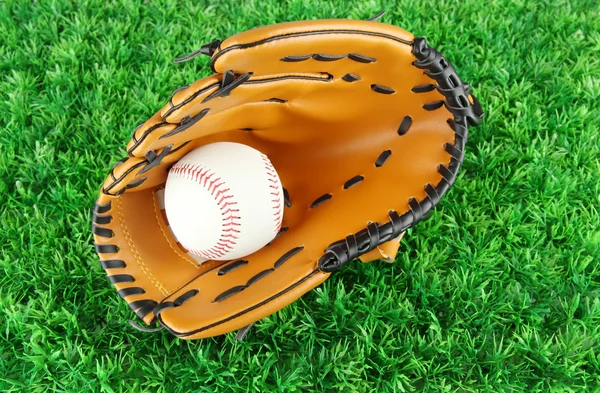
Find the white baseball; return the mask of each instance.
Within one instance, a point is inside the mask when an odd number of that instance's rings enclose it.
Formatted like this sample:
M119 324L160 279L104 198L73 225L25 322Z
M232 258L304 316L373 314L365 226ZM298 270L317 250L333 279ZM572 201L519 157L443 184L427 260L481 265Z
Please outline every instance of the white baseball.
M165 210L169 224L177 240L192 254L213 260L227 260L239 258L251 254L263 247L273 239L280 230L283 216L284 200L282 184L276 171L267 156L246 145L230 142L219 142L206 145L191 151L176 163L169 172L165 188Z

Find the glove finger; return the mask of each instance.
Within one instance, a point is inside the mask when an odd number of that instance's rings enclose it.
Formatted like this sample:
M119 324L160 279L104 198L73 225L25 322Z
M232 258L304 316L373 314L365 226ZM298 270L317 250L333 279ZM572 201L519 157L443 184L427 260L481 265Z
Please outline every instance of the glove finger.
M111 196L119 196L128 190L135 189L135 191L139 191L159 185L165 182L167 177L167 172L164 170L156 170L159 168L166 168L173 164L183 157L190 149L187 142L177 146L172 144L165 147L157 152L152 150L147 153L145 157L128 157L116 163L102 186L102 193Z
M256 75L276 73L315 72L327 72L340 79L351 70L353 74L359 74L364 70L389 73L395 69L400 69L411 64L399 64L401 53L410 54L412 47L413 35L400 28L375 22L346 20L321 20L323 21L299 22L291 22L257 28L235 35L223 41L212 55L211 66L217 73L232 70L237 73L252 72ZM411 56L401 58L407 61Z
M135 131L133 136L127 147L129 155L141 157L153 150L157 151L171 144L179 145L192 140L196 141L214 134L231 131L240 132L280 127L291 119L285 114L290 109L284 105L295 96L304 95L315 89L315 85L323 85L331 80L328 74L283 74L255 77L250 74L235 76L229 72L200 80L187 87L178 89L172 96L168 103L150 119Z
M183 106L182 103L194 99L202 100L211 93L218 89L222 79L220 75L213 75L199 80L190 85L182 86L173 92L167 104L148 120L140 125L134 130L131 141L127 144L127 150L130 156L144 156L148 150L149 141L146 140L148 136L153 135L159 136L169 133L180 124L168 121L168 114L178 105ZM198 113L190 113L190 116L194 116Z

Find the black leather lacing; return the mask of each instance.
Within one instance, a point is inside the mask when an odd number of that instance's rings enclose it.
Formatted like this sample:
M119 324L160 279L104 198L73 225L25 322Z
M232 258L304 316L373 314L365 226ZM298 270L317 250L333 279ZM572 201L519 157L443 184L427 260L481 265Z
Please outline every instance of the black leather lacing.
M282 57L279 61L288 62L300 62L305 61L310 59L322 62L328 62L340 60L347 58L354 61L361 63L372 63L377 61L377 59L364 55L356 53L351 53L343 55L338 55L324 54L314 53L316 54L298 55L291 55Z
M108 278L111 284L128 283L133 283L137 280L129 274L118 273L127 266L125 261L118 259L104 259L103 254L113 254L119 251L118 246L111 244L101 244L95 243L95 248L101 259L101 266L107 273ZM143 319L154 310L158 303L150 299L139 299L132 301L127 300L127 297L134 295L142 295L147 292L142 288L137 286L131 286L117 290L118 295L126 301L131 309L139 319ZM113 231L108 228L101 226L108 224L112 221L112 216L110 213L112 204L109 202L105 204L100 204L96 203L93 213L92 224L92 232L97 236L105 238L112 238L114 235ZM153 328L147 328L140 326L133 321L129 323L138 330L147 331L154 331L163 329L163 327ZM158 322L155 316L149 324Z
M212 56L219 47L222 41L218 40L215 40L211 42L202 46L200 49L193 53L179 58L174 59L175 63L185 62L200 55Z
M415 38L413 44L413 54L417 59L412 65L425 70L425 74L434 80L436 84L415 86L412 91L416 93L422 93L437 89L446 99L425 104L423 109L436 110L445 106L455 117L447 122L456 133L455 144L445 144L445 150L452 156L448 166L440 164L437 171L442 175L442 179L438 185L425 184L426 197L420 201L413 198L409 199L409 211L401 215L394 211L388 211L390 221L384 224L372 223L359 232L348 236L343 240L332 243L318 262L319 270L326 272L334 272L358 257L395 238L421 220L436 205L444 194L453 184L464 157L464 149L468 134L468 125L475 126L481 122L483 112L480 104L470 92L470 86L462 82L452 65L437 51L429 46L425 38ZM410 117L405 117L398 130L399 135L405 134L413 121ZM376 166L382 166L392 152L384 151L376 161Z
M113 196L118 196L122 194L127 190L140 186L147 178L145 177L137 179L120 188L118 191L114 192L113 189L118 185L131 173L136 170L139 170L138 175L142 174L152 169L160 164L164 158L179 151L181 149L185 147L190 141L183 143L175 148L173 144L168 145L162 149L159 153L153 150L149 150L145 155L145 160L139 162L129 168L123 173L119 177L115 176L115 169L129 159L127 158L118 162L114 166L110 174L113 181L105 188L103 188L102 192L107 195Z
M294 256L303 250L305 246L298 246L288 251L275 261L272 267L259 272L252 277L244 284L231 287L215 297L212 303L217 303L223 301L228 298L241 292L247 288L255 284L260 280L273 272ZM159 318L161 313L165 310L181 306L183 304L194 296L200 292L196 289L192 289L181 295L173 301L164 301L158 304L154 309L155 316ZM217 275L221 276L225 275L238 268L245 266L249 262L245 260L239 260L228 263L218 271Z

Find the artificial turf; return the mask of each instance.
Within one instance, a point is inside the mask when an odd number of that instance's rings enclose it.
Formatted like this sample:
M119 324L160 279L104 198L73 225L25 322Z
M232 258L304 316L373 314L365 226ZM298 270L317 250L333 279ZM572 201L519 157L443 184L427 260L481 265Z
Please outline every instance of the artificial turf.
M4 1L0 2L0 336L0 392L198 392L342 391L347 392L579 392L600 390L600 135L600 7L597 1L411 1L385 2L293 0L285 1ZM176 65L172 59L193 52L204 43L261 25L294 20L333 18L366 19L385 9L383 20L425 37L453 63L464 80L471 83L487 114L482 125L471 132L462 173L430 219L409 230L395 263L354 263L287 308L259 322L243 342L236 342L233 334L191 342L176 339L167 332L142 333L128 326L134 316L109 283L95 253L90 232L90 212L102 182L112 165L125 154L125 147L134 127L160 109L175 89L209 74L208 57Z

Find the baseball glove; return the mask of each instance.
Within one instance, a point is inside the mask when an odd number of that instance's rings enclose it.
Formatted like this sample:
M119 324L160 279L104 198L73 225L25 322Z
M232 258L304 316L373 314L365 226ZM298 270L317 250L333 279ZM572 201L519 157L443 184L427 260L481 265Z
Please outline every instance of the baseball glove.
M434 207L453 184L461 165L469 126L476 126L483 116L480 105L450 63L423 38L417 38L400 28L374 21L334 20L315 20L279 24L257 28L203 46L197 53L175 61L183 61L199 55L209 55L213 75L176 90L163 108L136 129L127 147L129 157L117 163L104 182L94 211L92 229L97 253L111 283L140 320L184 339L196 339L224 334L239 329L243 332L256 321L278 311L327 279L329 275L355 259L394 261L401 235ZM270 244L241 260L221 261L199 259L182 247L172 233L164 213L163 192L169 168L188 152L203 145L227 140L248 145L267 155L276 168L285 190L285 209L281 232Z

